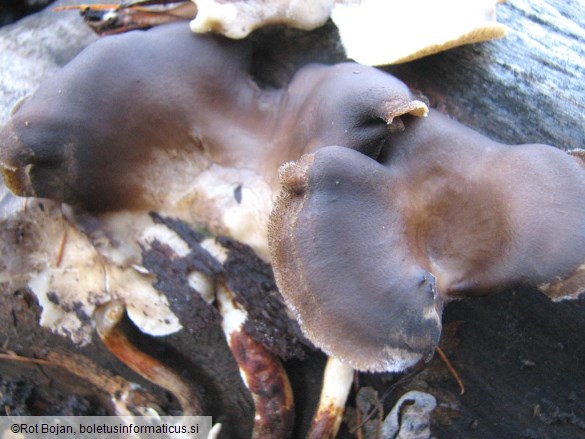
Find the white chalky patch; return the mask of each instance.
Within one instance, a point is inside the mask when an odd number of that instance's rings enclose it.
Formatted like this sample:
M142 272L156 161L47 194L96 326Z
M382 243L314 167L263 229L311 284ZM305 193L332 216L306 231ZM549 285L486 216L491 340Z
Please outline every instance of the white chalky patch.
M217 299L220 305L220 313L222 316L222 327L228 341L232 333L241 331L244 324L247 319L247 313L241 308L234 306L234 303L232 294L222 286L219 286L217 290Z
M208 251L217 261L223 265L227 259L228 255L228 251L221 245L217 242L215 238L207 238L200 242L201 247Z
M3 267L2 276L8 287L14 290L28 286L37 298L42 308L39 324L58 334L69 337L75 343L86 344L91 341L93 330L92 316L96 306L109 300L120 299L126 303L130 317L141 331L153 335L166 335L180 330L181 326L175 315L171 312L165 297L152 287L153 277L139 272L129 266L125 267L113 262L96 248L89 238L64 218L59 204L48 200L29 199L25 205L21 198L14 197L1 185L0 195L0 263Z
M193 289L198 292L203 299L209 304L213 303L215 299L215 288L213 280L208 276L202 273L194 271L188 275L188 285Z
M496 22L496 5L499 0L415 0L407 2L396 0L365 0L361 1L337 1L331 13L331 18L340 31L340 37L348 57L359 63L369 65L386 65L414 59L460 45L503 37L507 32L507 27Z
M272 24L285 24L292 27L304 30L311 30L325 24L330 14L334 0L273 0L269 2L262 0L238 0L229 2L214 0L192 0L197 6L198 12L195 18L190 24L191 31L196 33L217 32L234 39L244 38L255 29Z
M141 241L145 243L151 244L156 241L166 245L179 257L184 257L188 255L191 250L188 244L174 231L162 224L154 224L146 229L142 235Z

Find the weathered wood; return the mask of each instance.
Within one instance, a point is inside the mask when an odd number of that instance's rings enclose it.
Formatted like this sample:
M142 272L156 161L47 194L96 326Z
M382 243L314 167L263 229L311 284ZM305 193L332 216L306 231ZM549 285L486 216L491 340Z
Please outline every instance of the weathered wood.
M83 24L77 12L73 11L60 14L53 13L49 8L39 13L24 18L15 23L0 28L0 108L0 124L4 125L8 119L12 108L21 99L29 95L35 90L42 79L65 64L86 46L98 37ZM73 0L63 0L56 3L60 5L79 3ZM97 0L91 0L84 3L97 3Z
M583 128L585 121L585 92L583 86L585 67L585 3L550 0L511 0L498 6L499 20L510 28L510 34L503 39L455 49L417 61L388 69L428 96L434 104L464 123L499 141L511 143L548 143L567 149L585 147Z

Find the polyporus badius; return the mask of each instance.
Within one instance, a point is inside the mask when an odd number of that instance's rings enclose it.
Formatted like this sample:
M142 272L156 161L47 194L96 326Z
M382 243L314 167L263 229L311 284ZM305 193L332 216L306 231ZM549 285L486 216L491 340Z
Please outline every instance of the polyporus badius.
M272 213L269 233L273 267L279 287L308 338L324 351L361 371L400 371L433 354L441 333L441 315L444 305L453 299L488 294L521 285L536 286L553 299L575 298L585 290L585 172L581 159L548 145L501 145L432 110L426 118L403 117L404 131L393 134L380 153L370 156L345 147L329 146L281 167L282 193Z
M269 257L264 229L278 186L277 168L282 164L320 147L335 144L374 154L391 134L387 126L404 114L425 115L428 108L398 80L378 70L351 63L332 66L308 65L297 72L288 87L281 89L261 89L249 74L253 45L248 41L231 41L219 36L191 34L183 22L154 28L145 32L131 32L99 40L47 81L15 113L1 133L0 161L8 187L19 195L51 198L94 212L114 212L120 209L170 211L186 221L203 223L215 234L227 234L250 245L263 257Z
M311 64L300 69L285 89L261 89L250 73L252 45L249 41L230 41L221 36L192 34L183 22L140 32L132 32L100 39L42 85L36 93L20 105L0 134L0 162L7 186L21 196L49 198L61 227L76 229L69 234L63 269L87 263L93 266L95 276L85 276L74 290L84 298L90 290L102 294L85 307L65 313L77 323L82 310L87 321L83 328L91 330L91 315L97 306L114 300L123 302L131 318L143 332L160 335L182 328L174 315L159 322L148 312L136 317L133 308L147 307L166 299L152 285L160 283L146 265L143 252L157 251L178 262L188 257L192 249L178 231L164 226L148 212L153 210L208 229L217 234L227 234L253 247L261 257L269 258L266 233L268 217L279 188L278 169L281 164L331 144L341 144L366 154L378 154L394 131L399 128L401 115L425 116L428 107L399 80L376 69L351 63L330 66ZM71 288L67 276L60 277L57 269L53 284L42 288L25 280L44 304L50 291L55 303ZM125 273L155 295L151 298L134 296L131 288L118 288L112 273ZM194 268L188 276L193 295L207 283L212 284L208 292L214 300L214 270L201 274ZM283 410L278 411L284 429L290 428L286 380L277 372L273 376L282 383ZM55 252L63 235L56 233L45 236L46 246ZM95 258L81 257L69 246L80 241ZM73 205L73 212L66 218L60 212L59 201ZM265 423L259 411L257 430L262 435ZM216 244L207 243L207 248L221 260ZM226 326L226 335L230 343L236 330ZM70 326L52 326L54 330L70 331ZM45 264L47 270L54 270L52 262ZM157 312L169 311L164 305Z

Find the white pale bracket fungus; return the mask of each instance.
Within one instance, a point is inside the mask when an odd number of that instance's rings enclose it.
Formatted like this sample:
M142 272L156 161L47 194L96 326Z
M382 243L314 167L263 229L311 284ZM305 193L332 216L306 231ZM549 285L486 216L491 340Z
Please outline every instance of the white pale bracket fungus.
M51 200L17 198L8 192L5 186L0 185L0 246L4 268L0 274L0 280L14 289L29 287L36 296L42 307L40 324L58 334L69 337L75 342L83 345L90 342L92 332L91 317L97 305L111 300L122 299L129 303L128 312L132 320L143 332L153 335L167 335L182 328L177 318L170 310L166 298L152 287L152 278L130 266L123 267L104 256L87 236L68 220L61 205Z
M344 0L335 2L331 18L338 28L341 40L348 57L360 63L370 65L387 65L409 61L462 45L500 38L507 34L507 27L496 22L496 5L501 0L414 0L410 1L394 0Z
M330 17L339 31L341 42L349 58L366 65L385 65L405 62L459 46L504 37L508 31L506 26L496 21L496 5L503 0L415 0L408 2L392 0L192 0L158 1L136 1L120 5L82 5L61 7L56 10L79 9L90 27L100 34L112 34L139 28L145 28L182 20L191 20L190 27L194 33L217 33L233 39L243 39L256 29L272 25L282 25L308 31L323 26Z
M504 37L507 33L507 27L496 22L496 4L502 0L415 0L407 2L399 0L326 0L309 1L301 0L274 0L270 1L248 0L219 1L215 0L192 0L197 6L197 13L190 25L192 30L197 33L214 32L236 39L244 38L255 29L269 25L280 24L303 30L311 30L323 25L330 16L339 31L341 40L348 57L360 63L370 65L384 65L404 62L439 52L454 47Z
M226 1L208 0L193 0L197 7L197 14L190 24L192 31L198 33L214 32L222 34L230 38L239 39L244 38L256 29L264 26L280 24L303 30L311 30L321 26L329 19L334 0L274 0L270 1L254 0L230 0Z

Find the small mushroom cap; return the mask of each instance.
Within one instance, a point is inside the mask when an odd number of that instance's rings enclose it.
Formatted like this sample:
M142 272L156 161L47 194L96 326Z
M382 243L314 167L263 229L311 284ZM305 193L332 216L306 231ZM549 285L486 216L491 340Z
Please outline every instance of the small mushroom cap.
M406 115L425 117L429 111L424 98L415 94L399 79L379 69L350 62L332 65L312 64L305 66L297 72L287 91L288 106L286 110L294 116L288 118L290 124L285 134L295 136L285 149L292 149L297 155L289 155L288 160L297 160L302 153L307 153L326 146L337 145L357 150L371 157L377 157L394 130L400 128L400 117ZM278 163L279 167L286 160L282 160Z
M400 190L396 180L383 166L363 154L348 148L332 146L302 157L298 162L284 165L281 172L283 191L272 214L269 237L278 285L309 339L326 352L357 369L371 371L400 371L433 353L441 332L441 304L437 296L434 276L419 265L412 256L408 243L404 239L405 224L400 208L388 194Z

